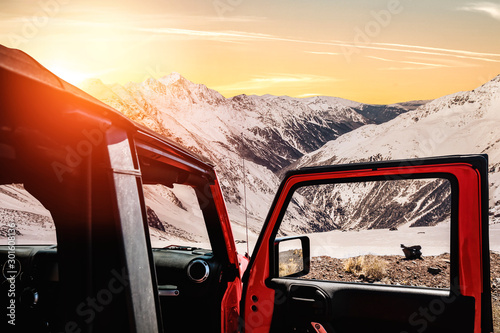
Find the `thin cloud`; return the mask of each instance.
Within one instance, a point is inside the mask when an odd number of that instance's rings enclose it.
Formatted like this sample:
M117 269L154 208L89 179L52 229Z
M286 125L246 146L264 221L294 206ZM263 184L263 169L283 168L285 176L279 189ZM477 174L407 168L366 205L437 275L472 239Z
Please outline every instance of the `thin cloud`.
M458 10L471 12L475 12L489 15L490 16L496 20L500 20L500 4L491 2L472 2L474 3L469 3L464 6L457 8Z
M314 75L302 74L295 75L293 74L270 74L270 76L258 76L251 79L251 81L261 83L261 82L276 83L283 83L312 82L338 81L335 79L330 77Z
M188 29L172 28L160 28L138 27L126 27L130 30L141 32L152 33L156 34L177 35L182 35L196 37L214 37L218 38L221 37L244 38L248 37L244 34L240 33L224 32L220 32L197 30Z
M212 16L210 17L205 17L205 20L210 21L217 21L231 22L238 23L252 23L265 21L267 19L266 17L252 16L221 16Z
M305 74L296 74L274 73L269 73L271 74L252 77L249 80L233 83L229 85L213 87L213 89L223 92L245 91L252 90L256 91L268 88L277 85L281 86L285 85L292 86L301 86L305 84L310 85L311 83L324 82L335 82L340 80L331 77Z
M342 53L327 52L315 51L306 51L304 52L312 54L327 55L335 56L338 55L342 55Z
M412 45L407 44L385 43L372 43L376 45L398 47L412 49L418 49L432 51L438 51L448 53L458 54L465 55L469 56L500 57L500 54L494 53L475 52L471 51L463 50L451 49L431 47Z
M500 58L500 54L490 53L482 53L463 50L436 48L401 44L388 44L385 47L383 43L359 44L354 44L343 41L313 41L279 37L267 34L263 34L232 31L219 31L221 32L170 28L138 28L142 31L153 33L161 33L186 35L194 37L205 37L217 39L221 41L233 40L250 40L277 41L306 44L332 46L346 48L353 48L368 49L404 53L419 54L443 56L490 62L496 62L500 63L500 59L491 59L496 57ZM311 53L322 54L326 52L310 51ZM327 52L331 55L337 55L337 52Z
M459 67L463 68L468 67L476 67L480 66L479 64L464 60L454 59L449 59L441 57L438 59L434 58L436 57L418 56L408 56L407 58L411 60L417 61L421 61L433 63L437 61L441 64L450 67Z
M281 38L278 40L293 42L318 45L334 46L348 49L351 48L368 49L373 50L412 54L429 55L465 59L500 63L500 54L494 53L486 53L463 50L439 48L401 44L381 43L355 44L338 40L326 42L316 41L310 41L290 39ZM306 51L309 53L323 55L321 54L337 55L340 53L332 52ZM276 40L273 36L272 38Z
M214 39L219 41L236 42L244 40L276 40L273 36L265 34L254 33L250 33L234 31L216 31L194 30L190 29L168 28L157 28L135 27L127 27L125 28L138 32L142 32L155 34L172 35L180 35L187 36L195 38L199 38Z
M305 98L312 97L321 96L321 94L317 93L305 93L307 94L303 94L296 96L299 98Z
M379 68L379 70L397 71L408 70L420 70L431 69L431 67L416 66L414 67L393 67Z
M384 47L382 43L374 43L370 44L362 44L358 45L354 44L348 44L348 47L354 48L367 49L413 54L420 54L442 56L460 58L464 59L477 60L489 62L499 62L500 64L500 59L491 59L494 57L500 57L500 54L494 54L492 53L484 54L484 56L472 56L472 54L476 54L483 55L480 53L474 52L461 50L447 49L439 49L443 51L438 51L431 47L426 47L409 45L401 44L387 44L397 46L395 47ZM341 46L345 46L345 44L338 44Z
M261 41L275 41L313 45L330 46L344 48L351 48L368 49L403 53L432 55L443 56L490 62L500 62L500 54L492 53L484 53L462 50L429 47L400 44L381 43L359 44L354 44L349 42L336 40L330 41L315 41L281 37L267 34L236 31L214 31L187 29L171 28L162 28L134 27L129 25L123 28L130 30L148 33L172 35L180 35L189 36L193 38L206 38L224 42ZM311 53L319 54L338 55L343 53L335 52L308 51Z
M366 56L369 58L386 62L397 63L409 64L414 65L418 65L426 67L430 67L434 68L439 67L450 67L450 66L442 64L431 63L425 62L408 61L400 60L395 60L389 59L373 56ZM424 67L411 67L411 68L417 69L421 69ZM410 67L406 67L406 68L410 68Z
M306 40L283 37L268 34L238 31L215 31L177 28L137 26L129 22L106 23L100 22L84 21L80 20L71 22L72 24L92 28L99 27L100 29L109 28L125 30L134 33L143 33L157 36L161 35L168 36L184 36L196 39L214 40L219 42L240 43L246 43L254 41L269 41L313 45L326 46L340 48L340 52L306 51L310 53L320 55L339 55L346 50L351 49L363 49L393 52L417 55L429 55L480 61L500 63L500 54L494 53L475 52L466 50L449 49L412 45L389 43L372 43L362 44L336 40L328 41L322 41Z

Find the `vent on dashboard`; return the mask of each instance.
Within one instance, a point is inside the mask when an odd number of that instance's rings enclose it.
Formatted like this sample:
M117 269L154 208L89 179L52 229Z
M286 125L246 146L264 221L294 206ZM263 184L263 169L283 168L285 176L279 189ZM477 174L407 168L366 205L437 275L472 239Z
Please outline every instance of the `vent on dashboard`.
M187 270L188 277L193 281L197 283L201 283L203 282L208 278L210 271L208 263L203 260L199 259L195 259L188 265Z

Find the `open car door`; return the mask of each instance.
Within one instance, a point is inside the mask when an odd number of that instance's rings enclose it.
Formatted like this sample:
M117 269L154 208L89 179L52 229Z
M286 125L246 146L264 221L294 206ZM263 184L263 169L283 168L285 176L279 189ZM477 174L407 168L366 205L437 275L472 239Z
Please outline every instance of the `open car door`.
M468 155L386 162L365 163L300 169L287 173L278 191L245 274L241 327L244 332L426 332L492 332L492 324L489 267L487 155Z

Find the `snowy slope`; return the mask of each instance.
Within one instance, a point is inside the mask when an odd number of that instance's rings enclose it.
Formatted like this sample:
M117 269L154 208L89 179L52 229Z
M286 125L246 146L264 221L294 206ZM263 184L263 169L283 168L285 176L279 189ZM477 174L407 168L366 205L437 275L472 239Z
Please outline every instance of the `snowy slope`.
M449 221L451 202L450 196L451 188L447 181L438 179L430 180L388 180L354 183L311 185L301 188L294 193L280 228L280 233L284 236L300 233L325 232L337 230L347 231L351 230L404 228L424 226L434 226L443 222Z
M52 244L56 243L55 229L52 218L49 211L35 198L25 190L23 186L19 184L13 184L11 185L4 185L0 186L0 244L5 244L9 226L13 222L16 226L16 244Z
M131 83L124 85L106 85L98 80L90 80L82 85L82 89L133 119L170 138L211 160L216 166L235 231L236 238L243 238L245 217L243 195L243 174L246 182L248 217L251 232L258 233L279 183L278 172L305 154L321 147L327 142L337 138L341 135L366 124L378 123L406 112L412 108L425 102L416 102L409 105L396 105L390 106L368 105L333 97L292 98L285 96L253 96L241 95L226 99L217 92L203 85L190 82L176 72L157 80L151 78L141 83ZM383 110L383 117L374 116L377 110ZM245 172L243 172L243 157L245 161Z
M368 125L348 133L333 141L328 142L325 146L318 150L307 154L295 163L292 167L335 164L375 160L404 159L408 158L437 156L453 154L484 153L489 155L490 175L490 211L492 223L500 223L500 75L491 81L472 91L461 92L439 98L383 124L377 125Z

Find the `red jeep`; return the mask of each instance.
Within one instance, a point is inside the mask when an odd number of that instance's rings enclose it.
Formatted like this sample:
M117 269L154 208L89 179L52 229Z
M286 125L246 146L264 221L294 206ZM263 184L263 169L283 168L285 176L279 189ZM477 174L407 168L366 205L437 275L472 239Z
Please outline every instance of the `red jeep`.
M305 168L287 173L277 193L250 260L238 255L221 189L213 166L169 140L131 121L116 111L58 78L21 51L0 47L1 110L0 127L0 193L7 203L0 209L2 281L0 289L2 332L238 332L492 332L489 273L487 156L483 155L461 156ZM392 243L392 235L402 236L408 233L430 243L421 247L425 258L426 250L449 253L436 272L446 271L446 287L436 288L409 283L398 285L366 280L367 272L350 282L332 278L310 278L314 262L329 272L326 262L335 251L349 251L380 242ZM152 239L161 239L165 233L151 234L148 227L157 217L147 202L151 187L160 184L162 190L182 186L184 193L191 193L199 206L199 224L189 228L202 228L209 237L202 247L193 235L192 245L174 243L166 247L156 247ZM49 212L54 225L56 238L53 244L22 244L16 240L29 229L20 229L30 209L16 212L11 206L31 200L23 198L25 191L37 199ZM378 209L366 211L368 195L362 205L339 205L360 195L353 185L377 194ZM420 183L426 190L414 189L411 195L394 197L391 202L412 207L411 216L389 207L379 196L415 188ZM435 209L419 215L414 212L427 205L430 196L413 197L422 192L434 194L439 201ZM406 230L389 231L388 220L406 218ZM332 214L339 214L353 230L328 224ZM170 233L189 241L189 235L174 225L167 225ZM337 246L343 239L361 240L359 247ZM44 219L31 222L28 227L43 231L46 225ZM417 261L404 261L402 254L399 265L420 265ZM432 237L444 230L443 243ZM376 232L377 237L365 238L369 230ZM365 229L367 220L378 222ZM157 202L158 211L166 206Z

